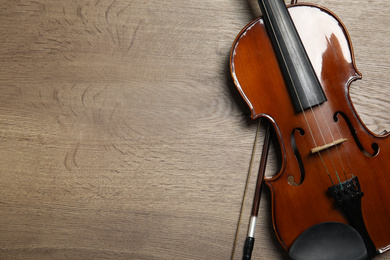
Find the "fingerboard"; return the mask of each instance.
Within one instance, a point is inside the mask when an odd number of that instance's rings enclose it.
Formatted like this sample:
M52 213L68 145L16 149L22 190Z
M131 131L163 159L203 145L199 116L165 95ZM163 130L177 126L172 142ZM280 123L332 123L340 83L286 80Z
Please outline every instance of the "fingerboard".
M289 92L296 112L298 112L320 104L327 100L323 90L310 61L289 13L283 0L258 0L262 12L265 25L270 38Z

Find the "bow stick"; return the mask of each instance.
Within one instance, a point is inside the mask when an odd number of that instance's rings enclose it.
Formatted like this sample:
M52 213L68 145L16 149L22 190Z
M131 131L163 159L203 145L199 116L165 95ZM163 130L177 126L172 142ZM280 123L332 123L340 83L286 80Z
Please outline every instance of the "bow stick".
M257 222L259 207L260 203L261 195L265 173L266 165L268 157L269 149L270 144L271 132L269 124L267 126L265 137L264 139L262 152L259 170L256 187L253 201L251 214L246 241L245 242L243 254L243 260L250 260L252 253L254 245L255 237L255 230Z

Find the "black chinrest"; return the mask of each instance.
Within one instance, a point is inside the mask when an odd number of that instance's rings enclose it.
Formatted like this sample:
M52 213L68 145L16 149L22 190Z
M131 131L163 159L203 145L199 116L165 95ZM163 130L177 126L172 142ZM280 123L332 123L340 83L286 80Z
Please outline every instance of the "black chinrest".
M355 229L348 225L336 222L327 222L318 224L311 227L305 231L296 239L289 252L290 257L295 260L366 260L368 257L366 248L363 240L359 233Z

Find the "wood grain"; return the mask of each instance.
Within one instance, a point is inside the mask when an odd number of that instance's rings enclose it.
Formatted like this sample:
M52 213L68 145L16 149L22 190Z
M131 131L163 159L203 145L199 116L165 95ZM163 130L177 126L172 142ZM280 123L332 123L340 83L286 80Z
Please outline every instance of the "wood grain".
M247 110L230 80L228 62L230 49L235 37L244 26L260 14L255 1L218 0L214 1L140 1L84 1L9 0L1 2L0 15L0 137L2 148L0 152L0 259L230 259L256 126L246 115ZM389 1L313 0L313 2L330 8L345 22L353 41L357 65L365 78L353 84L352 97L362 119L372 131L390 130L389 75ZM265 191L261 206L254 259L289 259L274 238L270 222L268 193ZM253 189L251 185L244 211L239 242L244 242ZM277 158L270 158L269 175L276 169ZM242 244L238 244L236 259L240 258ZM390 259L386 254L376 259Z

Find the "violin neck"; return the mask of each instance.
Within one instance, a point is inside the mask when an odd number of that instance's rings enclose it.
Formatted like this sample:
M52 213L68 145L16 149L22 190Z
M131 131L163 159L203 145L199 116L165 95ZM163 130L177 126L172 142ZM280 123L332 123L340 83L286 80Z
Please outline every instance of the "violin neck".
M285 4L283 0L258 0L263 16L264 23L270 38L281 70L291 97L296 113L320 104L327 100L311 63L303 45Z

